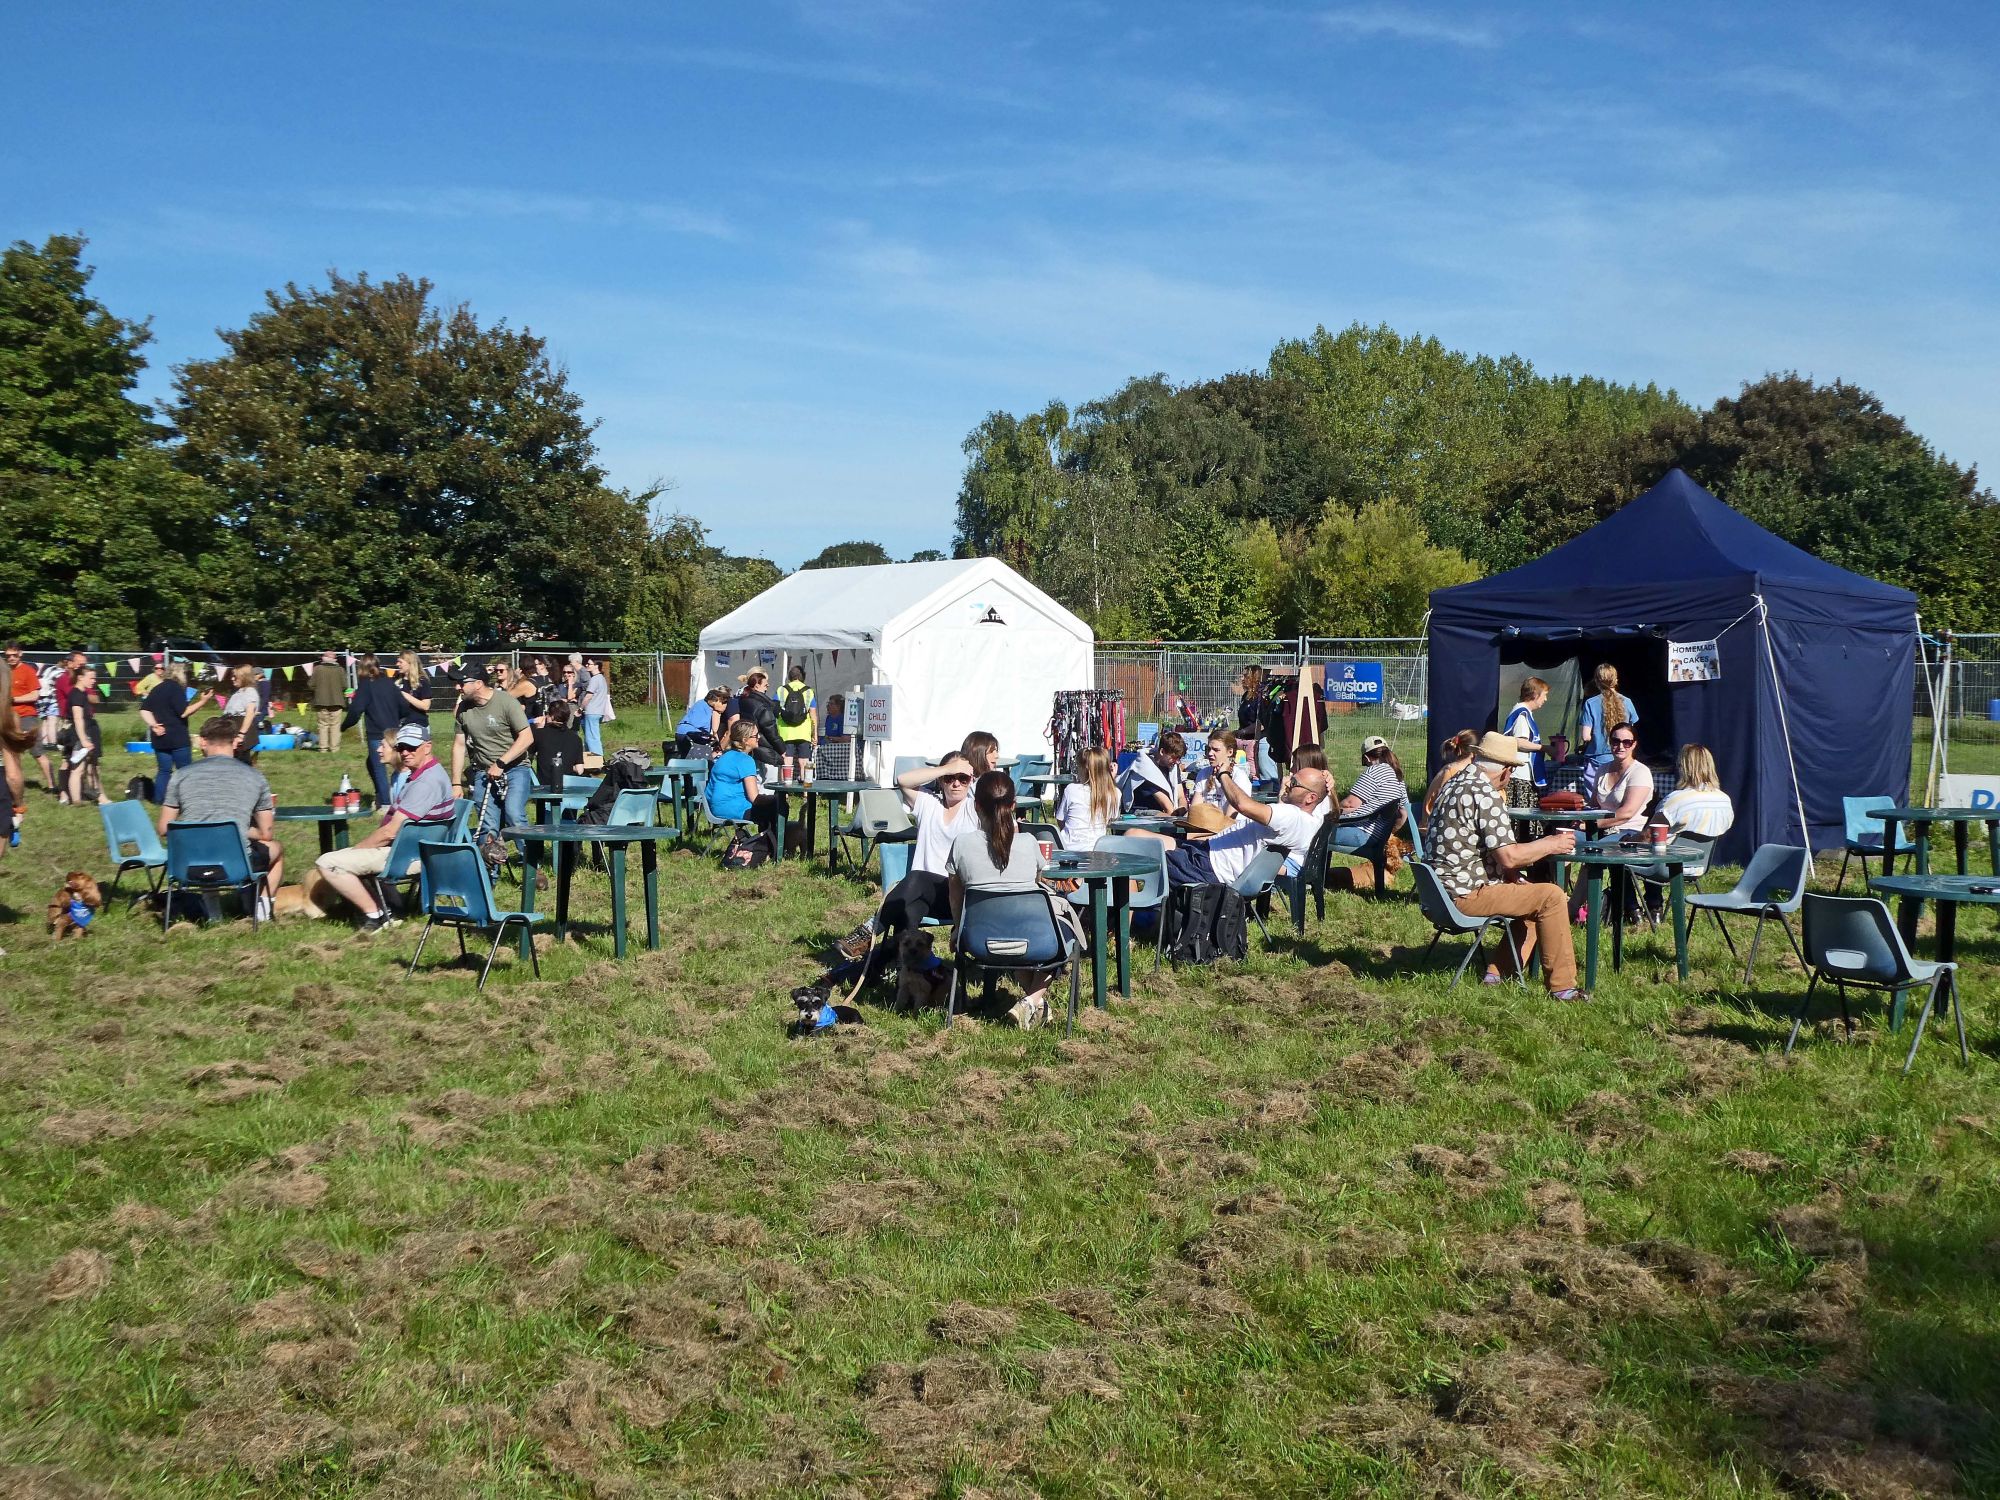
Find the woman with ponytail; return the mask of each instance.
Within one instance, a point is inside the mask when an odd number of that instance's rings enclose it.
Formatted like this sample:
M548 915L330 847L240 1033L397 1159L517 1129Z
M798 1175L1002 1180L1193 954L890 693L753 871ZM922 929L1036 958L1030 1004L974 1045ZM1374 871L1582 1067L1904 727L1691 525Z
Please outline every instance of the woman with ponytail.
M1613 760L1613 748L1609 740L1609 726L1621 723L1637 725L1639 718L1635 705L1618 691L1619 675L1613 664L1605 663L1598 666L1594 675L1595 694L1583 703L1580 724L1580 747L1594 766L1601 769Z
M1015 790L1011 778L1004 771L989 771L978 778L973 792L974 826L959 828L947 859L951 905L955 920L962 910L965 891L1018 893L1039 891L1040 859L1036 840L1018 834ZM1040 1025L1047 1015L1045 992L1051 975L1039 972L1023 978L1030 992L1008 1012L1023 1029ZM1067 903L1057 908L1059 920L1066 920Z

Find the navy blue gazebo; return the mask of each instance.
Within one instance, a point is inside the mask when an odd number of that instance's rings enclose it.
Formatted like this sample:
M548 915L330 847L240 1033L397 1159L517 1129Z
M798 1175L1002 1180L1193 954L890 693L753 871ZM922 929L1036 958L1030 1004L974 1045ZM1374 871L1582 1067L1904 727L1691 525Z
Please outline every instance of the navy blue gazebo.
M1598 662L1611 661L1637 710L1644 759L1669 765L1683 741L1708 745L1737 812L1734 828L1716 848L1719 860L1740 864L1758 843L1798 843L1802 818L1810 848L1837 847L1844 838L1843 795L1908 797L1917 612L1914 595L1829 564L1742 517L1676 468L1651 489L1586 533L1521 568L1430 595L1428 752L1435 771L1439 741L1460 728L1494 729L1526 671L1587 683ZM1713 680L1669 681L1669 643L1715 642L1719 673Z

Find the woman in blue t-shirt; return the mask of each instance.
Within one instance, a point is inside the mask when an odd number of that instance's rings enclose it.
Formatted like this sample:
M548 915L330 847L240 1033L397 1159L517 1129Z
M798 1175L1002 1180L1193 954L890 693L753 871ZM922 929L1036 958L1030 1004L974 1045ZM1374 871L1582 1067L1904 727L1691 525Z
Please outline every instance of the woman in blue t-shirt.
M705 794L710 812L719 819L751 821L761 832L769 832L776 823L778 801L775 795L762 790L759 778L760 765L749 752L758 742L759 731L754 723L743 719L731 728L728 738L729 748L713 762L708 771Z
M1640 721L1636 706L1618 691L1618 673L1613 665L1606 663L1598 666L1594 676L1595 694L1582 705L1579 732L1580 746L1594 767L1601 769L1613 760L1613 750L1608 735L1608 726L1623 722L1635 725Z

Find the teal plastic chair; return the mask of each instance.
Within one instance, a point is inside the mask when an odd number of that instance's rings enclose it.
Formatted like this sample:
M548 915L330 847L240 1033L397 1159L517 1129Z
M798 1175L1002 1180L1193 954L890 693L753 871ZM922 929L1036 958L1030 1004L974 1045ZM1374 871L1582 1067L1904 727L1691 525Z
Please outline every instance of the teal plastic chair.
M470 798L459 798L454 802L452 818L450 824L451 834L449 842L468 842L470 837L471 820L476 811L476 803Z
M171 930L175 894L237 893L244 901L255 927L260 925L256 888L259 878L250 865L241 830L233 821L205 822L176 822L169 824L165 842L166 866L163 884L165 895L163 934Z
M705 788L709 762L706 758L687 757L677 758L670 756L663 762L669 775L662 781L659 795L663 802L676 803L676 818L681 836L691 836L699 816L705 812ZM685 793L679 793L679 788L686 788Z
M1864 876L1866 859L1883 855L1888 825L1883 820L1867 817L1868 812L1898 806L1896 799L1888 796L1853 797L1842 797L1845 825L1845 838L1842 863L1836 883L1835 895L1843 888L1850 861L1857 855L1864 859ZM1915 842L1899 835L1894 851L1897 857L1913 855L1917 847Z
M392 841L383 874L374 878L379 892L397 892L400 902L406 899L412 887L417 889L420 906L425 902L419 846L425 843L455 842L453 835L453 818L427 823L405 821Z
M1800 846L1767 845L1758 847L1732 891L1711 894L1701 893L1688 896L1685 903L1693 911L1709 911L1733 958L1737 954L1723 919L1726 914L1755 915L1757 920L1744 973L1744 985L1750 984L1759 944L1766 922L1775 917L1802 963L1807 961L1786 919L1789 913L1799 912L1811 871L1810 854Z
M1470 946L1454 973L1450 988L1455 988L1472 960L1482 949L1484 936L1489 927L1499 925L1514 960L1515 978L1525 985L1524 966L1513 940L1509 919L1497 916L1480 917L1467 914L1458 908L1433 867L1421 861L1412 861L1411 866L1419 908L1434 928L1434 936L1424 956L1428 959L1445 935L1471 937Z
M1332 837L1338 822L1330 811L1320 824L1305 852L1298 871L1288 876L1281 871L1274 879L1273 886L1285 895L1291 910L1297 935L1304 937L1307 897L1313 898L1317 919L1324 921L1326 879L1332 846Z
M466 954L465 931L494 932L493 943L477 984L482 991L501 943L514 924L531 926L549 919L548 913L501 908L496 901L485 860L471 843L429 842L419 844L426 920L405 978L413 975L433 926L442 924L455 929L462 958ZM535 974L539 979L539 960L531 942L528 947Z
M1406 794L1400 801L1398 815L1365 844L1357 849L1347 850L1333 847L1329 841L1328 858L1344 855L1369 862L1374 874L1373 896L1378 899L1386 898L1390 890L1387 862L1390 839L1405 831L1413 846L1413 857L1421 859L1421 837L1416 831L1410 803ZM1327 822L1329 829L1337 825L1337 810L1329 810Z
M135 868L146 873L147 891L135 893L129 900L133 903L159 890L167 863L167 852L157 833L147 804L134 800L99 803L108 856L114 867L111 894L115 895L124 873Z
M1094 852L1132 856L1154 860L1157 868L1133 879L1125 910L1117 914L1122 930L1113 939L1129 940L1129 923L1131 911L1153 910L1156 915L1156 971L1161 962L1163 951L1165 906L1169 884L1166 856L1168 845L1157 840L1107 834L1099 839ZM1067 898L1080 912L1089 910L1088 887L1081 887Z
M1917 960L1910 955L1884 901L1808 893L1803 900L1804 951L1812 976L1784 1049L1791 1053L1810 1007L1817 984L1823 977L1833 982L1839 994L1842 1019L1851 1035L1854 1028L1845 993L1848 985L1889 992L1893 1007L1906 991L1923 986L1928 992L1902 1072L1909 1074L1929 1016L1937 1006L1940 990L1948 990L1957 1030L1962 1063L1969 1064L1962 1007L1956 982L1956 964Z
M650 827L654 825L659 802L657 791L651 787L646 787L619 791L606 817L606 827Z
M1082 948L1071 931L1058 920L1048 896L1041 891L1001 892L966 890L953 938L954 956L944 1024L949 1028L961 980L970 969L988 973L1037 973L1067 967L1070 983L1068 1026L1073 1031L1079 996L1079 955Z

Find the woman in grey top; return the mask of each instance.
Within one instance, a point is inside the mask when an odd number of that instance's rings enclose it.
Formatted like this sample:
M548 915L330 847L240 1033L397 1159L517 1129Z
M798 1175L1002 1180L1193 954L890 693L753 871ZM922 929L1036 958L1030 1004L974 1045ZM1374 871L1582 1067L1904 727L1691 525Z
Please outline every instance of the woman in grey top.
M1014 893L1039 891L1040 859L1036 841L1018 834L1015 792L1011 778L1004 771L990 771L979 777L974 790L975 822L956 833L947 860L950 898L955 920L962 911L965 891ZM1023 980L1030 992L1008 1012L1017 1025L1025 1029L1040 1025L1048 1017L1045 993L1054 971L1030 974ZM1066 902L1059 906L1050 898L1059 923L1071 920Z

